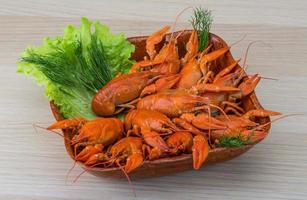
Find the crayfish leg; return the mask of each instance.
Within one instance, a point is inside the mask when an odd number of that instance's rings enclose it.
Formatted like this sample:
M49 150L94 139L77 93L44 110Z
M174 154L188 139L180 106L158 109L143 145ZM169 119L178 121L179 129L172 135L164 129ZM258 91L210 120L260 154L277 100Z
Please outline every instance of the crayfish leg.
M221 86L213 84L206 84L200 83L202 84L198 84L194 86L193 85L193 90L197 91L198 93L213 92L217 93L224 92L230 92L228 93L234 92L238 92L241 90L235 87L227 86Z
M215 83L222 77L223 77L228 74L237 66L241 59L238 59L238 60L234 62L219 72L215 77L213 83Z
M208 71L206 75L201 78L197 81L197 84L206 84L210 82L214 82L212 81L214 77L214 72L212 71Z
M219 58L225 54L225 53L229 51L229 47L224 47L226 48L221 48L210 53L203 55L203 57L201 57L200 62L200 67L201 71L203 74L205 76L207 72L207 65L208 63L213 61Z
M240 112L236 109L233 107L227 107L223 110L227 113L230 113L231 112L235 114L235 115L240 117L241 116L242 116L241 112Z
M167 75L158 79L155 83L152 84L145 87L141 93L140 97L142 97L146 95L152 94L161 91L166 90L171 88L180 80L181 76L180 74L170 74L172 75Z
M224 111L227 113L230 111L231 111L238 116L242 116L242 112L243 113L246 111L241 107L236 104L236 103L228 101L223 101L222 103L221 101L221 106L225 107Z
M155 148L155 147L159 149L164 152L169 151L169 149L166 143L165 142L158 133L154 131L142 130L141 132L146 143L151 146Z
M200 53L199 57L202 57L206 54L208 54L213 45L212 42L211 44L207 44L209 45Z
M193 134L197 135L199 134L203 135L204 133L202 132L197 128L184 119L178 118L174 118L173 121L176 125L182 127L183 129L188 131L192 133Z

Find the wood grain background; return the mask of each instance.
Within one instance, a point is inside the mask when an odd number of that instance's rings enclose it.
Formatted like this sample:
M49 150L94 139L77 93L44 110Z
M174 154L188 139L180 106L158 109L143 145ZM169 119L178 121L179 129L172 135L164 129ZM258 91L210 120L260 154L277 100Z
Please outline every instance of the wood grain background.
M224 0L190 1L176 0L124 1L114 0L110 1L98 0L91 1L55 0L51 1L45 0L0 0L0 136L0 199L37 199L41 200L72 199L135 199L126 180L119 181L100 179L88 174L83 175L76 184L71 183L75 176L82 171L77 166L65 184L66 174L73 162L66 154L61 137L40 130L36 133L31 124L37 123L45 126L53 122L47 99L44 96L44 89L34 84L32 80L16 73L16 63L23 49L29 45L39 45L43 37L60 35L67 24L79 25L80 16L86 16L92 19L96 19L108 24L113 32L125 32L127 36L147 34L166 24L172 23L177 13L187 6L201 5L213 9L215 22L212 31L231 43L247 34L246 39L231 50L237 58L242 56L248 43L257 40L264 41L253 46L248 57L248 72L253 73L257 72L266 77L278 78L278 81L263 80L257 89L258 96L264 107L285 113L306 113L307 109L307 1L296 1L280 0L270 1L260 0L248 1L244 0L228 1ZM232 161L194 171L163 177L133 181L137 194L137 199L243 199L307 199L307 119L306 115L285 119L275 123L268 138L246 154ZM188 20L192 12L186 12L179 20L178 29L189 27Z

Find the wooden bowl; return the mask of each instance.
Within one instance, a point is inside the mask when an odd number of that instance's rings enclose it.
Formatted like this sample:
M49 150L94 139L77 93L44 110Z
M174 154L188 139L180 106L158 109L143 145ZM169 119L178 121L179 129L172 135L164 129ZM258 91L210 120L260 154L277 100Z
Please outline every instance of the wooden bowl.
M192 158L191 154L184 154L179 156L164 158L152 161L145 161L142 166L129 174L131 178L149 177L166 175L192 169ZM246 145L239 148L219 148L211 149L207 159L203 165L207 165L225 161L232 159L244 153L255 145ZM95 167L88 170L82 163L77 163L80 165L90 173L101 177L122 178L125 176L118 167L108 168L99 168ZM147 36L129 37L128 40L135 45L135 51L131 58L137 61L142 60L145 55L146 57L145 44ZM250 95L243 100L243 106L245 110L258 109L262 109L262 108L254 92ZM181 33L178 39L178 49L181 57L186 53L185 46L192 31L188 30ZM218 36L210 33L210 41L213 45L213 49L217 49L228 45ZM217 67L224 67L234 62L234 60L230 52L229 52L217 61ZM63 119L63 118L58 109L51 101L50 104L52 112L57 121ZM71 158L73 159L73 149L68 140L64 140L67 151ZM269 117L255 119L260 123L263 124L270 121ZM71 133L63 130L65 137L70 138L72 137ZM269 132L270 126L266 126L267 133ZM175 36L181 32L174 32ZM166 39L170 37L170 34L167 34ZM217 70L221 70L221 68L217 68ZM162 46L156 48L161 48Z

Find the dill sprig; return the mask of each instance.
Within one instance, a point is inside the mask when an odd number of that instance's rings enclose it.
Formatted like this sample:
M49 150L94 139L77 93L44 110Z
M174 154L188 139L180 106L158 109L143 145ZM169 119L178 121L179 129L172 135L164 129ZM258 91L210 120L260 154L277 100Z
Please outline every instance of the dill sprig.
M234 147L241 147L245 145L251 144L250 138L249 138L246 140L245 138L244 140L242 134L238 134L237 136L225 136L227 135L222 136L220 140L219 141L219 146L222 147L229 147L227 148Z
M52 53L45 55L38 54L33 51L29 50L27 56L21 58L21 61L37 65L42 73L43 72L45 76L55 83L69 87L81 89L86 89L92 92L92 93L96 93L99 89L112 79L110 67L107 61L104 49L101 41L97 39L94 35L92 35L90 44L87 48L83 46L81 40L76 43L75 54L73 57L69 56L67 52L55 46L52 47L53 49ZM88 49L88 55L85 55L84 47Z
M205 9L201 7L198 7L194 9L194 12L191 20L190 21L192 25L194 30L196 30L198 34L199 50L200 51L204 50L207 45L208 45L209 37L209 32L213 21L212 14L211 10Z
M78 41L78 45L75 51L76 56L78 61L81 65L76 65L80 67L79 79L83 85L90 90L96 93L100 88L112 79L112 76L109 64L108 64L103 46L100 40L98 40L96 36L92 35L91 38L91 42L89 47L87 47L88 53L89 55L87 60L85 56L82 49L84 48L81 41Z

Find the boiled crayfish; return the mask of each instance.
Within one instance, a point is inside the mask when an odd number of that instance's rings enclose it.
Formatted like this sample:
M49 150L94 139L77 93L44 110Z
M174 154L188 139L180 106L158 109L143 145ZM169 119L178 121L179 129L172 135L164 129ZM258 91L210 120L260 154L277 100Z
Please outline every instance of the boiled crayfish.
M92 120L80 118L62 120L50 126L48 130L59 129L69 129L74 135L70 140L70 144L74 147L75 159L83 163L88 167L120 167L127 173L132 172L148 160L162 159L166 157L178 156L184 154L192 154L193 168L198 169L205 163L211 149L222 146L220 141L224 138L239 137L244 144L256 143L267 135L266 124L259 123L259 119L281 114L273 111L261 109L250 110L242 103L254 90L261 78L258 74L248 76L243 69L238 66L239 60L226 64L221 61L227 57L230 47L217 47L214 42L208 44L204 50L199 51L197 31L192 31L185 45L186 50L183 56L178 49L178 42L182 33L173 34L169 37L165 36L171 27L167 26L148 37L146 41L146 56L134 64L128 74L118 76L112 80L99 90L92 100L92 109L99 116L107 116L111 117L119 113L125 114L124 123L116 118L99 118Z
M86 162L92 155L102 152L104 148L114 143L122 137L124 132L123 123L119 119L115 118L98 118L90 121L83 119L67 119L57 122L53 124L47 128L48 130L59 129L74 129L75 134L71 140L71 145L73 145L75 150L75 159L78 161L82 161ZM77 153L79 147L84 147L81 152Z
M156 92L160 90L167 89L173 86L175 84L168 82L172 79L176 79L178 77L176 76L162 75L162 73L149 71L142 72L123 75L119 76L112 80L106 85L97 92L92 101L92 108L94 112L98 115L103 116L110 116L116 114L120 112L125 108L132 108L131 101L136 100L141 95L150 94ZM153 83L158 80L158 85ZM169 81L163 81L166 77Z

